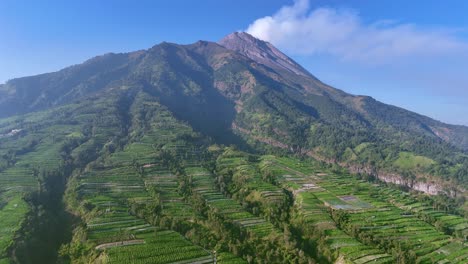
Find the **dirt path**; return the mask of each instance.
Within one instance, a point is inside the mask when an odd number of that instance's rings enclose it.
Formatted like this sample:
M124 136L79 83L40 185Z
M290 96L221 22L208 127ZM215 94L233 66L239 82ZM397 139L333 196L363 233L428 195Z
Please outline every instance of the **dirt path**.
M123 241L108 243L102 244L95 247L96 250L100 250L108 248L131 245L143 244L146 242L143 240L126 240L128 241Z

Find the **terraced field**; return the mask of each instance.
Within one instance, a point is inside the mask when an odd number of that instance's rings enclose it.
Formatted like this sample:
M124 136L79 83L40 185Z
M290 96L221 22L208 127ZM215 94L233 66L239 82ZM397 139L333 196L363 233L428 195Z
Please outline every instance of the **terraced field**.
M333 252L335 258L340 258L341 255L346 260L351 261L354 263L364 263L372 261L372 263L393 263L394 259L391 255L387 254L383 251L371 246L366 245L337 227L336 224L331 217L326 207L312 192L305 191L297 194L296 199L296 204L297 212L294 221L299 225L304 225L306 230L310 229L307 233L311 234L318 231L325 240L326 245L321 250L325 251L327 248Z
M181 221L190 219L195 215L192 207L188 203L184 201L184 197L179 194L179 182L177 176L172 173L167 169L161 168L161 165L155 165L145 168L145 175L144 179L146 188L154 188L158 195L158 198L162 206L162 214L168 216L179 219Z
M23 225L24 220L30 209L23 197L35 192L42 193L46 187L44 182L53 173L67 173L64 166L70 166L72 159L76 166L83 166L114 148L121 130L121 117L117 115L115 98L103 98L94 103L89 102L87 106L77 104L54 111L41 113L10 120L2 120L0 143L0 223L0 260L8 264L7 251L11 246L14 237ZM135 169L135 163L144 164L145 160L154 161L154 145L139 142L128 146L128 150L116 152L106 163L87 170L75 181L79 206L89 213L85 219L87 239L96 246L125 239L132 239L134 233L153 228L143 220L129 214L129 203L146 204L153 199L148 193L144 181ZM57 117L63 117L63 123L54 122ZM14 135L8 131L17 131ZM119 159L118 154L125 154Z
M170 228L179 225L191 226L197 215L181 193L180 187L185 178L168 168L173 165L172 161L184 161L184 165L196 161L197 147L180 139L182 135L193 136L191 129L179 123L171 116L162 111L157 111L144 134L137 135L121 150L115 152L76 178L76 188L77 198L84 212L86 240L94 249L87 258L94 256L95 261L101 261L105 263L212 263L216 257L214 253L194 244L177 232L163 229L160 225ZM225 251L220 251L219 263L245 263L242 259ZM179 134L167 132L178 128Z
M213 257L210 253L188 241L176 232L159 230L142 219L129 213L129 206L147 206L154 203L162 202L164 214L173 217L189 218L193 215L191 207L183 201L177 190L178 185L176 176L172 174L166 169L162 169L160 164L154 164L155 150L148 144L137 142L126 147L124 151L117 152L110 157L112 167L98 168L79 176L79 193L81 201L92 208L86 223L87 237L89 242L93 243L97 250L102 251L98 258L107 263L157 263L213 263ZM157 202L147 189L155 189L159 196ZM134 157L132 162L127 162L126 157ZM142 165L133 166L135 162Z
M145 188L150 184L156 185L159 190L167 190L167 185L158 182L146 183L135 171L133 167L125 166L119 168L115 166L111 169L102 169L85 174L80 177L80 194L85 202L92 205L93 217L87 220L86 227L88 240L93 243L98 250L103 252L98 258L108 263L213 263L213 256L208 252L186 240L177 232L159 230L142 219L129 214L128 200L144 205L151 204L153 200ZM165 207L164 210L169 210L180 215L179 208L170 208ZM162 198L163 203L176 204L173 200L169 201ZM167 198L167 193L161 196Z
M464 218L460 216L447 214L443 211L427 203L418 201L413 197L404 192L394 189L386 188L379 190L379 195L382 196L388 197L388 201L402 210L410 212L419 218L431 223L436 226L440 230L447 232L459 238L464 238L468 237L468 221Z
M291 157L259 156L240 151L233 147L214 145L211 139L203 137L184 122L180 122L158 103L147 101L149 94L128 95L135 96L135 102L121 108L116 98L111 99L103 98L85 107L79 104L19 120L0 121L0 254L0 264L10 263L11 258L8 254L28 220L27 215L46 212L30 206L28 199L47 199L51 197L43 194L64 188L68 179L68 188L64 197L69 210L81 216L82 222L76 226L72 240L57 251L64 256L62 260L74 263L171 263L175 264L196 263L355 263L359 264L382 263L468 263L468 222L466 218L445 213L446 208L438 208L420 195L401 191L382 184L366 182L346 173L336 173L311 160L301 160ZM67 122L47 122L58 114ZM102 115L95 114L100 108Z
M216 253L217 263L226 264L247 264L248 262L236 256L231 253L226 252L222 252L220 253Z
M231 188L231 192L236 194L240 202L249 204L253 207L252 212L262 214L268 220L274 223L283 221L287 218L289 203L289 196L285 193L284 189L279 186L274 185L271 178L263 177L257 165L257 161L253 157L241 152L228 150L217 158L216 167L217 173L229 178L232 183Z
M196 167L186 168L188 175L192 177L193 187L193 192L203 199L212 212L225 221L233 224L250 234L263 238L273 234L277 232L272 224L264 219L256 216L248 212L236 201L223 195L223 194L216 190L214 183L214 176L203 168Z
M62 158L60 155L61 147L68 136L75 131L79 131L79 126L40 126L34 122L36 117L31 116L22 121L30 126L38 126L38 128L27 130L22 130L13 136L0 138L0 153L3 161L7 163L0 171L0 259L6 263L10 262L6 258L8 249L14 244L13 240L18 231L22 228L27 215L31 209L30 205L26 202L25 197L33 193L41 192L41 185L47 174L53 171L59 171L63 163ZM7 126L0 129L9 129L14 126ZM18 123L18 120L12 120L13 124Z
M394 263L394 258L383 251L371 246L366 245L337 227L328 210L328 207L339 209L357 209L351 203L330 194L322 187L317 184L318 178L312 168L296 165L292 168L287 166L279 160L273 157L264 157L261 166L264 171L266 169L278 176L278 183L282 186L291 190L294 196L295 211L292 216L293 218L293 224L303 229L305 234L311 236L311 239L324 239L325 243L321 246L320 250L324 251L331 250L333 258L338 259L341 257L345 260L354 263ZM317 193L323 193L322 200L318 198Z
M100 244L118 241L125 239L131 239L135 230L145 229L151 227L144 221L128 214L127 200L143 200L150 199L145 189L143 181L139 178L136 172L130 167L114 167L109 169L104 168L92 171L84 174L79 177L80 188L78 192L83 202L93 211L92 218L89 218L86 223L88 239L97 244L96 246Z
M211 252L206 251L200 247L194 245L185 239L179 234L176 232L170 231L146 230L136 232L135 237L136 240L143 240L145 243L123 246L117 246L107 249L103 258L109 263L113 263L158 264L166 264L164 263L180 264L197 263L201 264L214 263L214 257Z
M0 258L0 263L10 263L6 255L8 249L12 243L15 234L20 228L25 216L29 211L29 206L23 199L21 194L14 191L10 191L6 192L0 193Z
M315 171L314 168L290 159L278 159L267 155L262 162L263 169L272 172L277 176L280 184L292 190L296 197L295 201L301 223L325 227L325 235L331 240L329 244L331 248L340 248L339 253L347 259L356 263L379 262L385 262L392 263L393 259L387 254L391 254L396 258L402 258L395 252L396 248L412 249L404 253L407 259L413 259L421 263L464 263L468 261L467 254L468 248L461 238L445 234L431 223L444 223L449 233L463 234L467 220L459 216L449 215L418 203L409 194L357 180L348 175L338 175L328 172ZM423 220L426 215L433 216L434 220L429 223ZM386 253L376 250L376 247L386 249Z

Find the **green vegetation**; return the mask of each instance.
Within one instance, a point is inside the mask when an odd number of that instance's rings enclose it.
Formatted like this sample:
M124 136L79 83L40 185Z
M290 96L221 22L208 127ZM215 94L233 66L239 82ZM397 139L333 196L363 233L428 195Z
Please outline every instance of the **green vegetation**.
M197 246L195 246L175 232L171 231L165 231L149 232L140 234L137 232L135 239L143 239L145 243L128 246L116 246L106 250L107 256L103 257L110 263L172 263L176 262L181 263L192 263L196 261L198 263L213 263L213 256L208 252Z
M11 245L14 236L17 231L21 228L21 224L23 220L29 209L27 203L22 199L21 194L7 193L2 193L2 204L0 212L0 221L1 225L0 232L0 249L1 257L6 257L7 250Z
M279 181L283 186L288 186L296 193L297 219L297 227L303 230L309 224L314 225L310 234L324 233L328 238L327 242L332 249L337 249L338 254L356 263L361 263L372 260L384 263L433 263L439 261L448 261L452 263L461 263L466 258L467 250L455 251L444 250L444 248L463 248L466 242L467 220L459 216L446 214L429 205L428 201L420 201L413 195L386 187L368 183L345 174L338 174L328 171L315 170L304 163L297 163L289 159L278 159L268 156L263 158L263 166L266 173L280 176ZM290 182L294 182L293 188Z
M398 159L394 162L395 166L403 170L415 170L419 168L426 169L431 168L429 167L435 163L435 161L423 156L415 156L414 154L406 152L401 152L399 155Z
M56 73L14 80L1 87L9 91L26 91L22 99L12 92L0 102L0 115L8 116L0 121L0 263L220 263L229 264L252 263L357 263L467 263L468 205L465 186L468 173L468 154L452 142L466 143L463 128L445 125L415 114L379 103L370 98L350 96L326 86L310 76L299 77L262 63L256 64L246 57L213 43L200 42L185 46L165 43L137 53L106 55ZM441 191L433 196L411 190L419 184L428 190ZM382 175L395 178L402 186L381 182Z
M2 221L2 261L17 260L22 263L31 263L33 257L70 263L94 262L99 263L213 263L215 258L218 263L325 263L339 260L351 263L430 263L440 261L462 263L467 253L465 249L468 226L467 218L447 213L455 210L451 202L367 182L345 172L332 170L320 162L289 157L260 156L217 145L211 145L212 141L193 131L188 124L179 121L165 108L141 90L124 102L121 92L107 99L98 99L98 109L91 110L78 104L56 110L69 117L66 124L57 124L50 118L58 112L45 112L41 115L26 117L21 123L29 128L12 137L2 138L4 167L0 173L2 184L0 217ZM405 168L432 166L432 161L403 152L395 164ZM39 245L44 233L53 224L65 232L48 245ZM72 223L61 204L61 194L50 190L65 190L65 200L68 211L79 217L72 232L65 229ZM89 113L97 110L108 113L105 120ZM365 152L369 145L363 144L353 150L356 154Z

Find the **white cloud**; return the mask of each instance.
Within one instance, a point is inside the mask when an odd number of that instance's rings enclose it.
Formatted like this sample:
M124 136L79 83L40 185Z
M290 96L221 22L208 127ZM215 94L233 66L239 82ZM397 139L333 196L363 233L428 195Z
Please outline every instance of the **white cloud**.
M356 11L347 9L322 8L310 9L309 0L295 0L293 5L283 7L273 15L258 19L251 24L246 31L256 37L272 43L291 54L303 55L324 54L330 54L346 60L359 61L373 63L384 63L400 58L420 56L435 56L452 54L468 54L468 43L457 38L454 30L446 29L424 28L411 24L404 24L389 20L376 21L370 24L364 23Z

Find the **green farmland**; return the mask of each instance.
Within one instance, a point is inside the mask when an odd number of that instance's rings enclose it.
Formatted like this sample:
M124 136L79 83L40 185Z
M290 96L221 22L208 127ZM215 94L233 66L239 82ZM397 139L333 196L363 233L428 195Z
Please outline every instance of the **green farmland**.
M0 223L0 263L30 263L39 258L42 263L165 263L169 264L208 263L238 264L243 263L352 263L360 264L384 263L468 263L468 219L431 197L353 175L342 169L333 168L310 158L301 158L288 155L265 155L216 144L178 119L148 94L141 91L132 95L134 100L121 110L126 91L116 91L113 97L95 99L96 101L60 108L54 111L2 121L0 128L8 132L18 128L18 134L0 138ZM400 167L416 162L422 166L431 166L428 160L401 155L398 161ZM44 243L49 231L56 227L57 231L50 234L54 242ZM54 122L55 116L66 117L66 122ZM104 112L105 117L91 113Z

